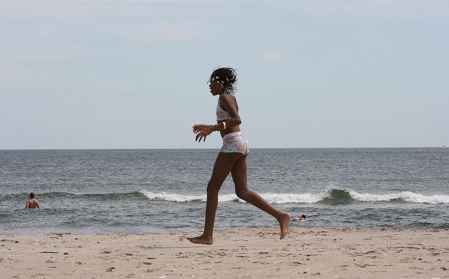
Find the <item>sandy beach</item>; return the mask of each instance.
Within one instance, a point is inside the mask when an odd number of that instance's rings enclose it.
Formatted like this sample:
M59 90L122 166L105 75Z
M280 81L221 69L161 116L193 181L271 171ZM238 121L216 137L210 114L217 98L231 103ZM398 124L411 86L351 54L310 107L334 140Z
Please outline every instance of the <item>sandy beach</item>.
M197 234L180 232L163 234L135 235L73 235L61 232L43 235L0 235L0 278L7 278L194 278L401 278L449 278L449 230L355 229L314 229L293 227L285 240L279 240L278 228L263 228L216 231L215 242L212 246L191 244L185 237Z

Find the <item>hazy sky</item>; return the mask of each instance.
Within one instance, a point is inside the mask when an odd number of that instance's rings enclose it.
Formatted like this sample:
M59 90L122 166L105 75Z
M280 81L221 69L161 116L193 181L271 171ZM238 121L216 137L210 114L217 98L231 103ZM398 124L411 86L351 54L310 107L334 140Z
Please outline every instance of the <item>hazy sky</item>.
M196 143L191 128L194 123L214 124L217 98L210 95L207 80L212 70L219 65L237 68L239 83L237 94L242 120L241 128L253 148L400 147L426 147L449 146L449 0L361 0L348 1L300 0L286 1L140 0L78 0L72 1L50 0L33 1L0 0L0 149L218 148L222 145L220 135L214 134L203 144Z

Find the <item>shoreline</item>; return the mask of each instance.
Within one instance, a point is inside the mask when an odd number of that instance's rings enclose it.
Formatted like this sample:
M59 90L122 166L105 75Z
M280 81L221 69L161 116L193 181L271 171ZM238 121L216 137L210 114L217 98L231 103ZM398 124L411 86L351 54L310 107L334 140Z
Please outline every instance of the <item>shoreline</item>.
M301 278L310 276L316 278L449 278L449 229L406 229L384 228L377 229L361 228L305 228L291 227L290 232L285 239L279 241L279 228L261 227L250 229L232 229L215 231L214 245L191 244L185 237L197 236L200 232L182 232L143 234L118 234L74 235L62 232L40 235L18 235L0 234L0 272L4 278L184 278Z

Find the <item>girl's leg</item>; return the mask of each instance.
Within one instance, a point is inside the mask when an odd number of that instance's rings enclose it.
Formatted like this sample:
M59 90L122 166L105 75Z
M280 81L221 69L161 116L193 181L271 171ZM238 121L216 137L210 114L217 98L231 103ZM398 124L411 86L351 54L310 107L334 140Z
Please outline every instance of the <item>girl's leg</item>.
M280 211L256 193L250 190L247 186L247 168L246 157L248 156L243 156L236 161L233 166L231 170L232 177L234 181L236 195L240 198L266 212L273 216L277 219L279 223L281 228L281 232L280 239L283 239L287 234L289 229L291 217L290 214Z
M224 153L220 152L215 162L211 178L208 184L207 191L207 198L204 231L202 235L194 238L186 238L193 243L202 244L213 244L213 233L215 217L216 212L218 203L218 194L221 187L224 181L230 172L233 167L234 163L243 155L239 153Z

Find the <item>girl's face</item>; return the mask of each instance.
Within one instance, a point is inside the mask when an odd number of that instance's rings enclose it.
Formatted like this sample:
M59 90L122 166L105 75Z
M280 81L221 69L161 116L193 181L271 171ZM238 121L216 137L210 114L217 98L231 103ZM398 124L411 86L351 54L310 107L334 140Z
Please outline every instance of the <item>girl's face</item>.
M215 96L223 93L220 87L220 85L213 77L210 81L209 85L210 91L214 97Z

